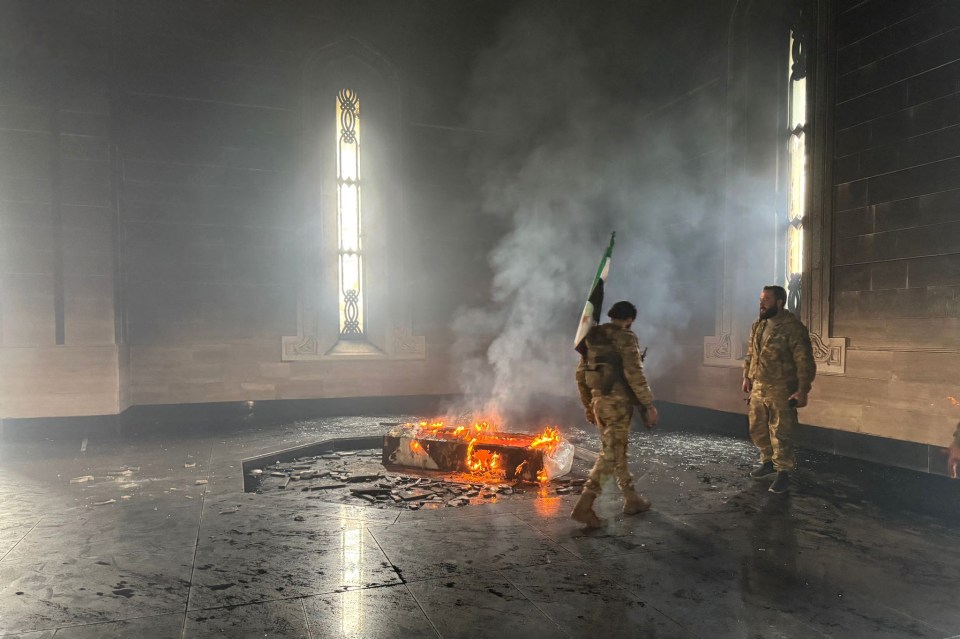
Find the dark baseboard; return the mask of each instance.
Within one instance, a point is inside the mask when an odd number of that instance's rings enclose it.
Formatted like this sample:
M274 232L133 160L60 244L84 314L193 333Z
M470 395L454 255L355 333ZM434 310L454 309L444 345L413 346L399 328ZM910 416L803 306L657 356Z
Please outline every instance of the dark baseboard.
M267 427L292 421L332 416L392 415L434 415L456 402L459 396L447 395L405 396L256 401L252 405L246 401L189 404L134 406L117 415L77 417L0 419L0 438L8 440L76 439L85 437L118 438L157 434L228 432L250 428ZM797 434L797 443L801 448L937 475L946 475L946 451L941 447L801 424ZM665 430L712 433L749 438L746 415L668 402L658 401L661 428ZM532 407L543 418L562 422L576 418L583 412L570 397L540 397Z
M801 423L796 434L796 445L802 448L909 470L938 475L946 475L947 450L941 447L852 432L814 426ZM661 423L665 429L682 431L720 433L749 440L749 429L746 415L667 402L657 402Z
M343 398L288 400L277 400L158 405L133 406L118 415L45 418L16 418L0 420L0 438L7 440L76 439L86 437L117 438L158 434L228 432L245 429L267 427L299 420L333 416L392 415L400 414L434 415L455 398L448 395L425 396L398 396L363 398Z

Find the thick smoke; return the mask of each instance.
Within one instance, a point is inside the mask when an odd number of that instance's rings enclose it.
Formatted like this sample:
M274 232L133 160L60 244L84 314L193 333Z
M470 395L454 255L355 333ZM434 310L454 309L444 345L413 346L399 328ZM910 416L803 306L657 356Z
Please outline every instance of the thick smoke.
M474 153L473 172L481 188L484 213L505 219L509 230L488 255L494 276L488 306L461 310L453 325L459 339L456 352L462 362L462 387L470 410L501 416L507 422L532 415L543 396L575 398L573 337L590 284L611 231L618 232L604 309L618 299L632 300L640 310L634 330L650 351L646 368L653 385L671 361L680 356L679 347L696 316L712 318L714 306L715 231L722 201L718 189L723 168L718 92L709 83L666 95L646 96L635 82L626 85L616 80L622 68L643 63L664 85L662 59L623 59L623 47L604 40L602 22L588 27L556 4L526 4L504 22L497 42L478 58L467 104L469 126L492 133Z

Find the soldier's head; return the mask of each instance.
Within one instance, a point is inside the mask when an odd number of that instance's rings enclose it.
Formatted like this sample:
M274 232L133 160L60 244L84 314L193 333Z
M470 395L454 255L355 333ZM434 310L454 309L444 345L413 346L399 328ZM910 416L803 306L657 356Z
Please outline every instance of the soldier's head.
M619 301L612 305L608 311L607 315L616 323L628 328L631 326L637 315L637 309L630 301Z
M787 295L786 291L783 287L775 285L770 285L764 287L761 293L759 308L759 315L760 319L767 319L776 316L785 306L787 299Z

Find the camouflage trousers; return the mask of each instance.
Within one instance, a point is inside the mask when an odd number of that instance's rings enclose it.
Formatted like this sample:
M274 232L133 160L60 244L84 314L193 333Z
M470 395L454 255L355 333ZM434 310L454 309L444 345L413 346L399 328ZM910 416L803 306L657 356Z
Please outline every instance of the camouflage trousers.
M597 494L601 494L603 485L612 474L616 477L619 488L624 493L633 489L633 479L628 467L626 454L633 407L629 400L620 397L594 396L592 402L592 407L600 433L602 449L600 455L593 468L584 487Z
M755 384L750 396L749 407L750 437L759 450L761 463L771 461L777 471L789 471L795 468L795 452L792 439L798 422L797 410L789 405L789 391L784 387L772 387Z

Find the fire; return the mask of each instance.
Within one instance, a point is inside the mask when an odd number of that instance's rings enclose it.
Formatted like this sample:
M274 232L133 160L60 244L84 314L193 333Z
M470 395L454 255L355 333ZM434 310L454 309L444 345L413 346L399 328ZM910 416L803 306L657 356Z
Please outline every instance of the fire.
M560 436L558 430L552 427L547 427L535 437L529 448L534 448L541 447L548 451L553 451L560 442Z
M947 398L951 403L954 407L960 407L960 402L957 398L952 396L948 396Z
M555 427L548 426L535 435L501 432L492 420L479 419L470 424L447 425L443 420L424 420L405 426L415 432L416 436L442 440L460 440L468 443L466 454L466 466L471 473L478 474L502 473L504 469L504 461L500 453L483 447L486 445L508 445L541 450L548 454L554 452L562 440L559 430ZM549 481L549 475L542 469L537 472L536 481L543 486ZM414 439L409 445L412 453L421 453L424 447ZM516 467L515 476L521 476L528 462L524 461Z

